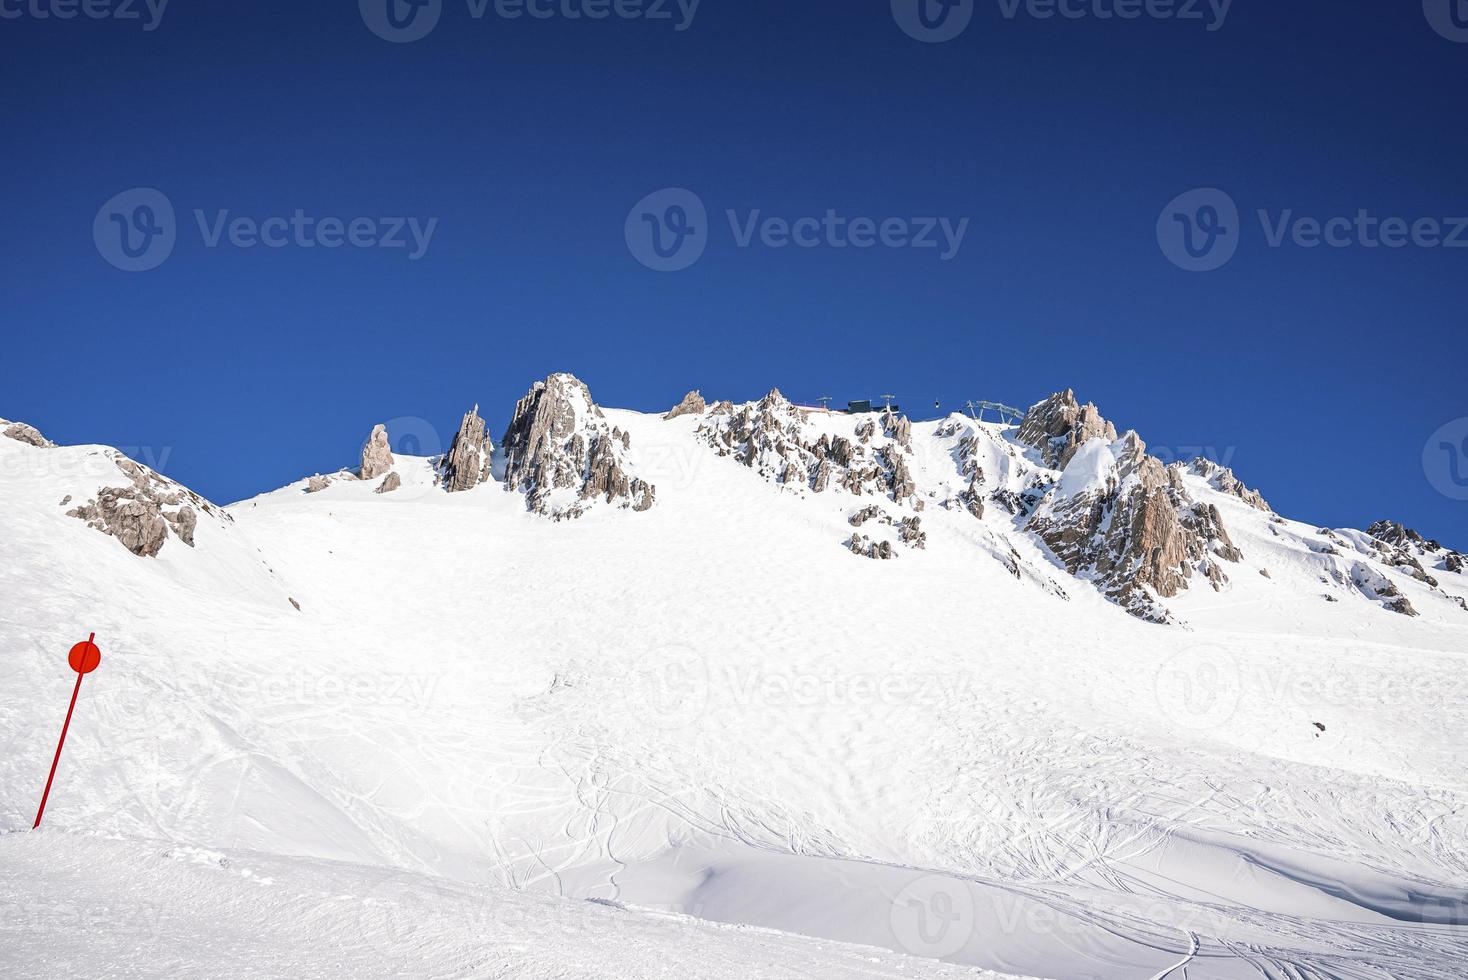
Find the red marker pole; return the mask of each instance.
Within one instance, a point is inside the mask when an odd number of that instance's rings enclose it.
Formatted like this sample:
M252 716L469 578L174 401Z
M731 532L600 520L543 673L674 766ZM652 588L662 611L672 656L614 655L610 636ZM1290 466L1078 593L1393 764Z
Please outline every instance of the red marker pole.
M39 828L57 770L68 729L75 708L83 678L99 666L101 657L100 650L94 643L95 633L91 633L87 641L73 645L69 653L68 658L69 665L77 674L77 679L56 752L33 828Z

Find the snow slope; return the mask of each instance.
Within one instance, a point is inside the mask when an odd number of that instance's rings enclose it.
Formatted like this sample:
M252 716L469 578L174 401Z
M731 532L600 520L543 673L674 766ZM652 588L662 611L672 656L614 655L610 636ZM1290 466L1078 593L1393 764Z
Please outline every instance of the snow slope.
M936 961L1046 977L1457 977L1468 956L1468 788L1462 743L1468 615L1447 597L1468 590L1444 576L1438 589L1393 574L1421 616L1400 616L1331 574L1371 556L1317 551L1327 537L1187 477L1192 496L1217 506L1244 558L1221 593L1200 582L1169 603L1187 626L1159 627L1133 619L1074 577L998 506L981 519L940 502L966 485L954 455L967 434L1011 490L1059 478L1001 428L958 419L913 425L913 477L924 495L927 547L875 562L843 549L857 497L789 488L713 451L695 432L701 421L605 410L658 499L646 513L594 508L577 521L549 522L496 482L446 495L429 460L398 457L402 489L386 495L348 479L306 495L305 481L229 508L232 524L142 560L58 508L58 466L95 448L41 449L0 439L0 663L0 828L28 828L71 682L60 659L70 644L95 629L105 661L84 687L46 827L243 854L279 879L347 861L339 892L360 897L365 866L512 901L593 900L627 905L650 949L668 915L752 927L705 934L749 975L861 975L838 942L901 952L903 975L944 975ZM49 846L0 837L0 868L19 881ZM111 871L69 872L54 887L82 897L110 889ZM133 845L86 843L108 868L155 860ZM630 938L626 956L566 974L642 976ZM552 904L594 938L610 910ZM275 922L319 901L308 897L250 913ZM446 949L474 956L471 931L458 931ZM352 931L325 908L321 933ZM211 886L160 881L164 895ZM797 957L834 957L807 971Z

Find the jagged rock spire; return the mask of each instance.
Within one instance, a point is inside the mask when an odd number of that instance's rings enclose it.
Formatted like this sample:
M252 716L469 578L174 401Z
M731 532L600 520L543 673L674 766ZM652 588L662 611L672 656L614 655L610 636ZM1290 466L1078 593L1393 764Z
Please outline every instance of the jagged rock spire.
M361 480L372 480L390 471L395 463L390 448L389 438L385 425L379 423L373 429L362 449L359 476Z
M492 475L493 442L486 432L486 423L479 415L479 406L477 402L473 409L464 416L459 427L441 464L440 475L442 484L447 491L454 492L468 490L489 480Z
M584 383L568 373L558 373L536 383L518 403L503 439L506 489L525 493L529 510L558 519L578 517L596 500L642 512L654 504L655 488L632 474L629 460L630 434L609 424Z

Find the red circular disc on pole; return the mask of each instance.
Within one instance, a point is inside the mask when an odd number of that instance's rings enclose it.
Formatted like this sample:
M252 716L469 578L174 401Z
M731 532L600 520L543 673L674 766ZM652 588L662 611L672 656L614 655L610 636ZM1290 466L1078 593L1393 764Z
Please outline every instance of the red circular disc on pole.
M71 669L80 674L86 674L96 670L100 663L101 657L100 649L95 644L89 640L80 642L72 647L68 656L68 661Z

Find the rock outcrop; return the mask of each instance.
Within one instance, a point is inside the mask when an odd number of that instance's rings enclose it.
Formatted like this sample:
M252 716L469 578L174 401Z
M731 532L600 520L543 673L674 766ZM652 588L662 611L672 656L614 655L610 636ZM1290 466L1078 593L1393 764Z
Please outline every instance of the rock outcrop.
M478 415L479 407L477 403L472 410L465 414L445 456L441 458L439 466L439 480L444 489L450 492L467 491L492 479L493 443L486 430L486 422Z
M1187 471L1206 479L1212 487L1220 492L1236 497L1251 507L1267 513L1272 513L1272 509L1259 492L1244 485L1235 475L1231 469L1199 456L1188 465Z
M518 403L503 439L506 490L524 493L529 510L558 520L578 517L597 501L637 511L649 510L655 499L655 487L636 476L630 462L631 434L609 424L600 408L596 406L586 385L570 374L560 373L536 383Z
M362 449L359 478L363 480L372 480L389 472L395 463L390 446L389 438L385 425L379 423L373 429Z
M233 519L195 493L110 449L108 454L127 481L127 485L101 488L95 498L68 511L66 515L83 520L92 528L115 538L132 553L141 557L155 557L160 553L171 533L189 547L195 547L195 535L201 511L224 523Z
M392 492L397 490L401 487L402 483L400 475L395 472L389 472L385 477L382 482L373 492L376 494L382 494Z
M11 423L0 429L0 434L11 439L39 448L55 448L55 444L46 438L33 426L23 423Z
M1046 467L1065 469L1081 445L1097 437L1111 443L1117 440L1116 428L1102 417L1093 403L1079 404L1072 390L1066 389L1031 407L1022 421L1016 436L1019 440L1040 450Z
M887 415L880 435L875 417L821 416L827 428L849 426L845 433L822 432L818 437L812 432L806 413L794 407L776 388L759 401L735 406L722 402L712 407L696 433L721 456L730 456L771 482L794 491L823 493L836 487L857 496L868 495L884 496L918 510L922 507L902 439L910 443L911 427L908 419Z
M694 414L701 415L706 411L706 403L698 390L694 390L687 393L681 401L662 417L667 421L684 415Z
M1217 508L1195 502L1185 490L1179 468L1170 468L1146 453L1145 443L1131 430L1118 440L1107 438L1115 429L1089 406L1078 406L1071 391L1055 394L1029 411L1018 437L1038 449L1046 459L1064 461L1060 481L1037 508L1025 526L1040 537L1072 574L1092 579L1105 594L1135 616L1152 622L1171 622L1172 616L1158 600L1178 595L1198 573L1219 591L1229 582L1220 562L1238 562L1243 556L1230 539Z
M330 477L319 474L316 474L309 478L305 492L308 494L318 493L324 490L334 482Z

